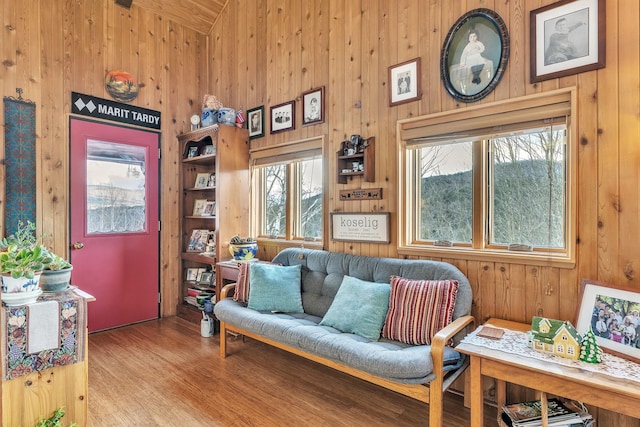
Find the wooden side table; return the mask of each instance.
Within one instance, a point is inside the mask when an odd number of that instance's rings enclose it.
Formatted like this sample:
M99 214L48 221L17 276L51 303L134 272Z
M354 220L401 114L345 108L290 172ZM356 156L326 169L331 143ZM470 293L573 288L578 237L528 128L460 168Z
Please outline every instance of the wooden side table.
M239 269L237 261L230 260L232 261L221 261L216 264L216 301L219 301L221 292L223 286L229 283L236 282L239 274Z
M483 426L483 406L482 375L496 378L497 403L500 410L506 401L506 382L517 384L541 392L544 413L547 393L576 400L601 408L613 411L640 419L640 383L627 379L615 377L551 362L466 343L461 343L455 349L470 356L471 426L476 427ZM524 332L530 330L530 325L490 318L486 325ZM543 426L548 425L547 418L543 416Z

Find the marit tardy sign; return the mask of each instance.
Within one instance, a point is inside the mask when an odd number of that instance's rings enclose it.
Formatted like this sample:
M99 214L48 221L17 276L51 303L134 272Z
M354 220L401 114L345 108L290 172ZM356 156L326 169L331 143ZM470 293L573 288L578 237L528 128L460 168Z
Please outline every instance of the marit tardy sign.
M125 123L153 129L160 129L161 121L161 112L112 101L88 95L72 92L72 113L121 123Z

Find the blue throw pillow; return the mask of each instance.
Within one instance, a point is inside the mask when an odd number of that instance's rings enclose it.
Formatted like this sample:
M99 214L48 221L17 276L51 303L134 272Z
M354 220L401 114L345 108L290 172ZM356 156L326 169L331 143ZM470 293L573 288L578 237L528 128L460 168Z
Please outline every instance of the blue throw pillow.
M333 327L344 332L356 334L374 341L379 339L386 315L389 307L390 285L382 283L368 282L349 276L345 276L332 303L320 324Z
M250 280L248 304L248 308L260 311L273 311L293 313L302 313L303 309L301 295L301 265L289 266L285 266L263 263L253 263L250 267Z

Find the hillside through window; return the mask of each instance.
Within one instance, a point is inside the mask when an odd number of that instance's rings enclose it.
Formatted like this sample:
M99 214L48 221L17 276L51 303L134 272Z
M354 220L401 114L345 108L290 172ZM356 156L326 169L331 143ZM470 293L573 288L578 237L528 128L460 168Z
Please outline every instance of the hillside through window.
M546 98L542 96L487 105L486 110L455 111L449 118L446 114L426 116L401 123L400 138L404 148L401 164L401 192L399 212L399 252L403 254L418 254L422 251L454 252L464 257L523 257L565 264L573 262L575 239L573 219L575 180L575 151L571 142L571 92L561 92Z

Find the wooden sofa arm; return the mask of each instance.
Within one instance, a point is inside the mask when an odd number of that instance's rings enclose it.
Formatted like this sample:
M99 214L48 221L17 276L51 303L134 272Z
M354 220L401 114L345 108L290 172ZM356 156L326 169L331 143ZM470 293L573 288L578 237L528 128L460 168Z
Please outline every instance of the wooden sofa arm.
M474 317L470 315L462 316L456 319L451 323L436 333L432 339L431 346L431 351L434 367L434 373L437 375L441 375L443 371L443 357L444 349L448 342L458 333L471 324L475 323Z
M231 283L226 285L221 289L220 300L232 296L234 292L236 287L236 283Z

